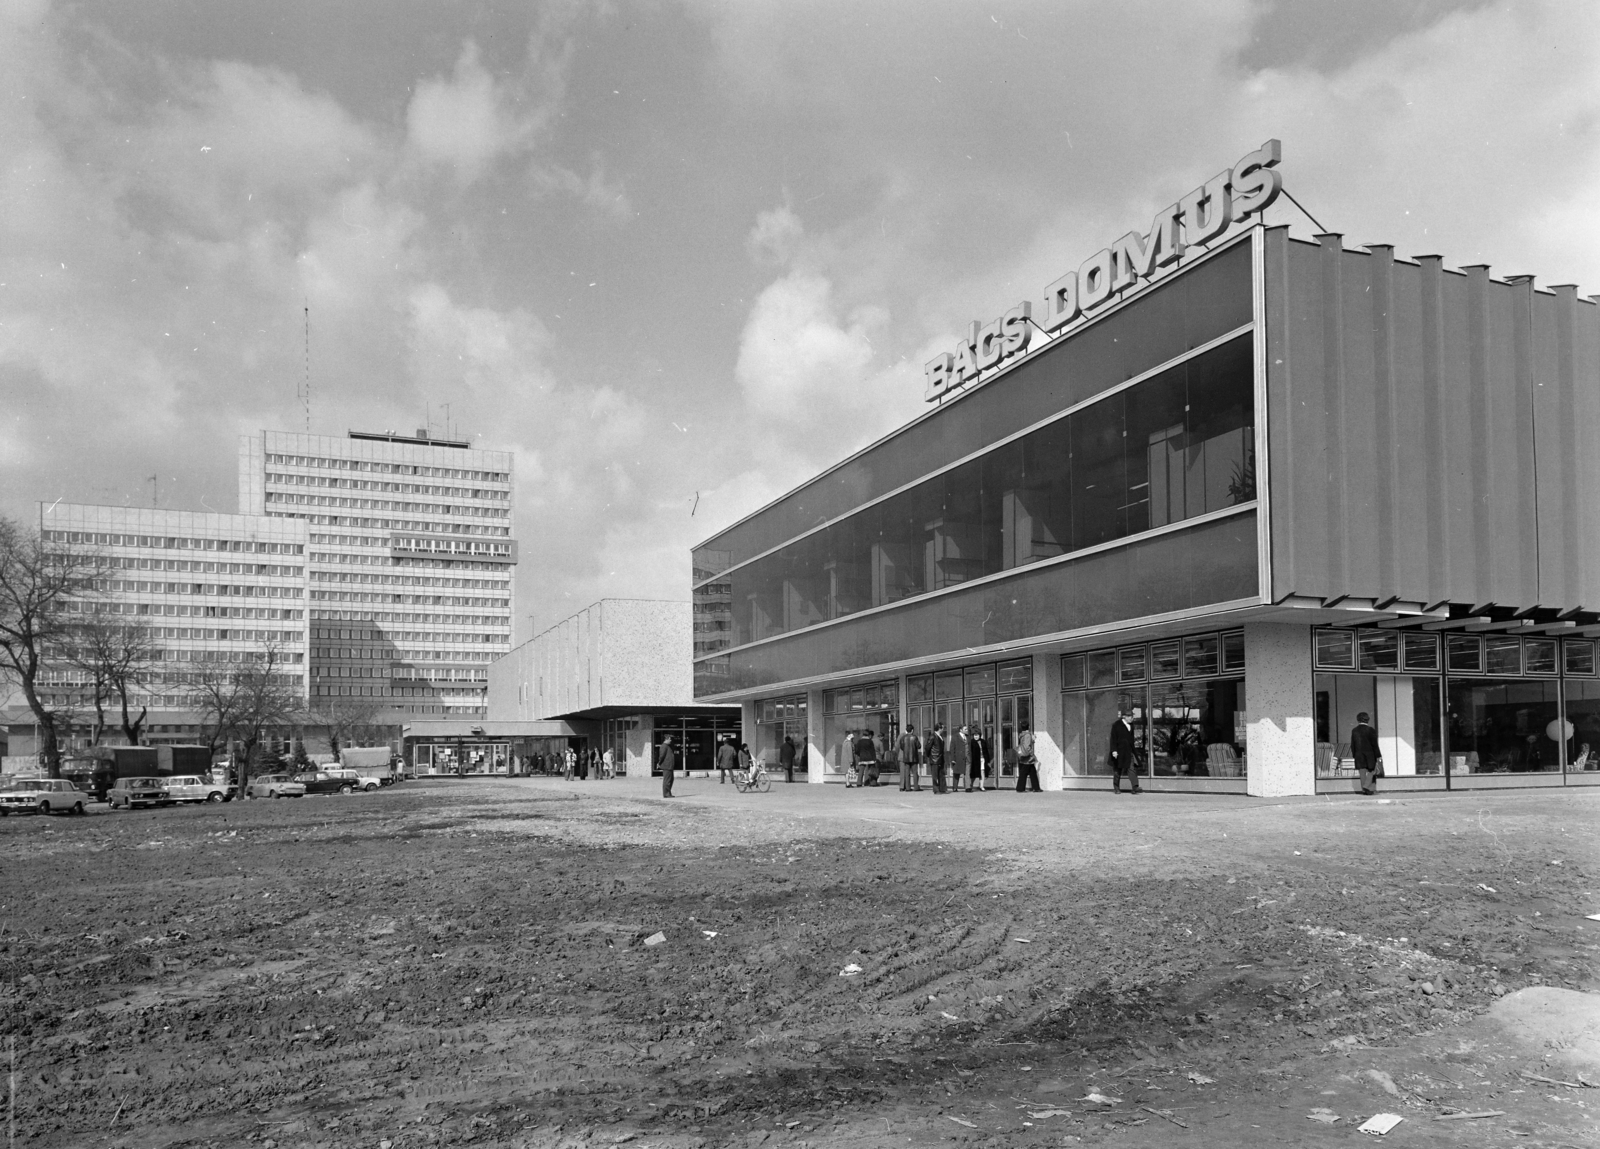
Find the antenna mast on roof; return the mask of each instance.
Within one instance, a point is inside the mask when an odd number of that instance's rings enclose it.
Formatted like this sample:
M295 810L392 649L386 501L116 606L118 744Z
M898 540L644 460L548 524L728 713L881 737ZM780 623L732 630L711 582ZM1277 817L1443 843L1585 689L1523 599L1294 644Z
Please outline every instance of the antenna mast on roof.
M311 410L311 387L309 369L309 308L308 303L304 307L304 355L305 359L304 372L303 403L306 433L310 432Z

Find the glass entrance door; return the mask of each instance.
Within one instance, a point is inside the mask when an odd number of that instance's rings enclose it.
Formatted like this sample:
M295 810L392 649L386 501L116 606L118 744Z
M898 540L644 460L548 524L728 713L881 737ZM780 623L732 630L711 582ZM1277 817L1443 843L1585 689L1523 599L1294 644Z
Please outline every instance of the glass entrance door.
M1017 739L1020 729L1024 725L1032 729L1031 704L1031 695L1003 696L999 701L999 738L997 750L998 778L1014 788L1018 771Z

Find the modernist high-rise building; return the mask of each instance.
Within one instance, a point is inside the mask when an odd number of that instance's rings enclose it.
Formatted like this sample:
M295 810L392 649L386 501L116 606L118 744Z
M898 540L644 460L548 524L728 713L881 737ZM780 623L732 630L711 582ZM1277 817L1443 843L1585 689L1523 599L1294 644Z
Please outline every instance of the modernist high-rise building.
M310 688L312 709L343 699L366 699L379 706L376 723L401 723L412 717L486 717L488 665L510 649L513 611L512 454L427 437L351 431L347 438L267 431L240 438L239 499L241 512L306 523Z
M148 708L144 732L151 743L193 741L201 735L203 718L193 704L194 681L211 666L249 662L272 648L278 674L302 698L308 694L306 569L307 526L302 522L258 516L150 508L54 503L40 504L38 527L47 546L94 551L103 556L107 576L95 590L94 601L69 602L69 610L102 612L114 620L147 628L158 658L132 699L137 707ZM38 686L47 703L72 715L62 739L69 746L85 743L92 712L92 692L83 672L66 664L47 668ZM0 717L11 729L12 753L32 753L31 715L18 696L0 710Z

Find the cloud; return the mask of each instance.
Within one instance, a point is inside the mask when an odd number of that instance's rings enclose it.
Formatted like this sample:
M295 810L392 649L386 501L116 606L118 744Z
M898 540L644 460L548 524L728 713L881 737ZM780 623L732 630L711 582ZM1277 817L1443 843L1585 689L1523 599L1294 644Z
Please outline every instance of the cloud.
M407 110L407 142L414 155L424 163L449 168L461 184L474 183L500 158L526 152L549 113L544 109L517 111L518 95L506 84L497 84L480 63L477 45L469 41L464 47L450 78L436 77L419 84Z
M794 256L804 235L804 229L799 217L786 205L760 212L746 242L746 250L755 262L782 265L788 264Z

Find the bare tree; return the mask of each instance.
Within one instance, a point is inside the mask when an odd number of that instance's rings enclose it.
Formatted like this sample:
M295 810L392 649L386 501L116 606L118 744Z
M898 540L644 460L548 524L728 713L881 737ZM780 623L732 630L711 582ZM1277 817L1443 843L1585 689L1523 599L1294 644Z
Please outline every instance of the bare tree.
M120 703L121 727L130 745L139 745L148 708L140 703L138 717L130 717L133 697L140 687L148 683L160 654L151 629L147 626L121 623L108 614L93 612L73 627L66 661L84 673L92 688L97 717L96 743L104 726L104 702L114 694Z
M246 652L249 657L241 663L211 663L194 678L191 702L205 717L204 722L213 753L221 742L232 740L240 750L234 767L239 797L246 797L246 784L265 738L274 730L292 726L304 719L304 696L299 674L285 671L284 654L271 642L259 650Z
M380 700L360 697L330 697L317 705L311 716L311 720L327 729L331 752L337 757L342 746L360 738L371 738L375 724L375 720L383 708Z
M104 558L92 550L62 545L47 546L39 531L26 528L12 520L0 516L0 675L13 680L21 691L38 727L42 760L51 778L60 776L61 736L71 730L71 717L51 694L41 694L41 674L59 663L69 647L74 613L66 609L71 601L92 599L105 568Z

